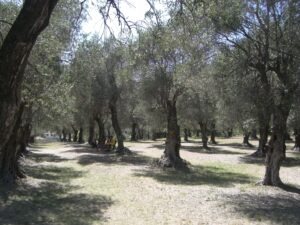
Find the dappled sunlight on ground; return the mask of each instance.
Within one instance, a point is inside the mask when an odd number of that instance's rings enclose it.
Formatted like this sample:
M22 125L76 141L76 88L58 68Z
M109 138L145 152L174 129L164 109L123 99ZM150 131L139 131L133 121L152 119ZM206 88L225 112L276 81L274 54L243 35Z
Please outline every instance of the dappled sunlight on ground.
M182 142L181 157L189 162L190 172L181 172L170 169L163 170L151 167L151 162L162 155L164 148L164 140L155 141L129 142L125 143L133 153L130 155L120 156L113 153L102 153L85 144L41 143L31 146L29 155L24 164L28 177L17 186L7 188L1 187L0 212L0 224L76 224L80 225L101 224L119 225L153 224L300 224L300 178L300 154L288 150L287 159L281 170L282 181L290 185L282 188L264 187L255 184L262 178L264 171L264 160L248 156L256 149L243 147L241 143L241 137L235 137L228 139L218 139L218 145L212 145L209 150L203 149L199 140L194 139L189 142ZM251 141L256 146L258 141ZM290 149L292 143L287 147Z

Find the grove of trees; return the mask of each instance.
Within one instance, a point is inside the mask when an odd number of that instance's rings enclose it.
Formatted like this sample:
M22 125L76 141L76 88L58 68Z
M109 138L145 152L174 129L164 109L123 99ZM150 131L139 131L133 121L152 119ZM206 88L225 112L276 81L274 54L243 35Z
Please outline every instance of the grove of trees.
M167 19L164 12L155 8L155 1L149 1L149 10L145 15L145 26L132 28L119 8L118 1L108 0L98 5L104 21L112 9L121 24L135 32L127 38L112 35L105 39L98 36L86 36L80 32L81 23L87 19L86 1L56 0L26 0L22 2L2 0L0 4L0 175L2 180L10 182L25 176L18 161L21 156L26 153L26 147L34 135L44 130L50 130L57 133L62 141L87 142L94 147L103 145L107 136L115 135L117 139L117 153L123 154L129 151L124 140L130 140L166 138L164 154L157 161L158 166L187 170L188 164L180 155L181 135L186 142L192 134L201 137L202 148L210 152L210 145L217 144L217 136L243 135L243 145L252 146L249 140L259 138L259 145L251 157L265 157L266 163L263 185L281 186L280 168L285 156L287 136L295 134L295 151L300 149L300 72L300 0L261 0L177 1L165 0L168 10Z

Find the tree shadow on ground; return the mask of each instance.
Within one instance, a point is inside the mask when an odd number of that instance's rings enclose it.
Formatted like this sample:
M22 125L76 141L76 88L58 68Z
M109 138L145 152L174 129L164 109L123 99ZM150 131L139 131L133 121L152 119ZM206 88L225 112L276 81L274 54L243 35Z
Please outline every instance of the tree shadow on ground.
M300 224L300 212L299 214L300 206L300 198L295 198L294 196L286 194L268 195L242 194L226 195L225 200L226 205L229 204L234 206L234 211L240 214L246 215L250 221L255 222L268 222L274 224Z
M150 163L154 158L134 153L127 155L121 155L114 153L102 154L104 153L100 153L98 154L87 154L77 157L78 161L79 164L84 165L88 165L96 163L108 164L123 165L146 165Z
M241 155L245 153L232 151L226 150L225 150L215 147L209 147L209 149L206 149L201 146L190 146L182 145L180 151L187 151L195 153L204 154L232 154ZM157 148L162 150L165 149L165 145L161 144L156 144L147 148Z
M79 187L77 187L49 182L42 182L37 187L23 184L15 189L6 190L1 187L0 212L0 224L25 225L33 225L37 224L50 225L88 225L92 224L96 221L103 221L107 220L103 216L104 211L113 204L112 200L106 196L69 193L70 191ZM6 195L4 199L2 195Z
M140 177L149 177L154 179L160 182L165 183L177 185L207 185L223 187L231 187L238 183L242 184L243 183L248 183L255 182L256 178L246 174L231 172L226 169L221 167L207 166L190 166L191 170L188 172L177 171L169 169L164 170L153 168L149 168L141 170L137 170L134 175Z
M91 195L80 193L75 193L82 187L78 186L70 185L71 180L83 176L84 172L78 171L70 167L47 165L43 165L33 162L37 159L31 155L32 160L25 162L24 166L29 178L18 183L18 185L0 186L0 224L23 225L33 225L37 224L50 225L89 225L94 224L96 220L101 222L106 220L103 215L105 210L113 204L113 201L108 197L101 195ZM40 158L36 161L40 162Z
M68 159L52 154L40 153L33 152L29 152L26 156L26 157L30 158L30 159L35 161L36 163L45 162L62 162L68 160Z
M239 158L239 161L243 163L252 164L264 165L265 161L265 158L248 156L243 156ZM282 162L282 166L285 167L296 167L300 166L300 158L296 157L288 157Z
M89 146L84 147L80 146L81 147L76 147L73 149L69 150L65 150L64 153L92 153L97 154L95 153L100 153L100 152L97 148L87 147Z
M235 149L244 150L251 150L255 151L257 149L256 145L250 146L246 146L240 143L235 143L236 142L232 143L226 143L216 145L218 146L223 146L230 147Z

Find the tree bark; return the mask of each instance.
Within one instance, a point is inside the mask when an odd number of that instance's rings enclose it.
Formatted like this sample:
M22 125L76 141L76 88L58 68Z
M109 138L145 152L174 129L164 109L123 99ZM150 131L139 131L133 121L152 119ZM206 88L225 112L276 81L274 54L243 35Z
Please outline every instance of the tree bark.
M78 143L84 143L83 134L83 128L81 127L80 126L78 138Z
M265 175L263 180L263 184L266 185L278 186L282 184L279 173L281 164L285 157L285 152L286 148L285 143L286 123L289 112L289 105L280 105L275 107L274 111L272 136L267 147L266 160L266 166Z
M243 141L243 145L249 147L253 147L252 144L249 143L250 132L245 131L244 134Z
M188 134L188 129L185 128L184 131L184 141L188 142L189 140L188 141L189 134L188 136L189 132Z
M270 114L269 116L261 118L259 121L259 135L260 135L258 148L252 155L252 156L259 157L265 157L266 155L266 146L268 139L269 130Z
M94 119L90 119L89 124L89 133L88 142L92 147L96 147L95 136L95 128Z
M8 141L10 140L18 118L18 113L20 109L21 90L21 86L23 79L25 67L26 67L29 55L36 40L39 35L49 23L50 16L58 0L47 0L41 1L25 0L22 8L19 14L8 33L0 49L0 153L4 155L3 151L6 151Z
M202 121L199 122L200 127L202 142L203 148L208 149L209 149L208 144L207 129L207 123Z
M251 134L251 139L256 140L258 140L257 134L257 130L256 129L252 129Z
M73 142L77 142L78 140L78 129L76 129L72 124L73 134Z
M18 161L21 155L21 148L20 144L21 142L20 138L22 138L21 129L20 130L22 120L21 120L23 112L24 106L23 104L22 104L17 114L17 120L9 140L5 146L4 147L0 155L0 174L1 180L5 182L6 183L13 183L16 179L25 177L24 173L20 169Z
M137 123L133 122L132 125L131 137L131 141L137 141L137 131L136 133L137 127Z
M168 100L167 103L167 131L166 144L164 153L159 161L159 164L163 167L185 168L187 166L186 165L180 156L180 129L177 123L177 116L176 101L172 101Z
M295 132L295 145L293 149L293 150L298 151L300 151L300 129L296 129Z
M67 141L67 133L65 128L63 128L62 131L62 141L65 142Z
M112 125L116 134L117 138L118 148L117 146L117 151L122 151L123 148L124 150L124 136L123 136L121 128L119 124L117 111L116 104L116 100L118 99L112 98L109 104L110 109L111 113L111 117Z
M98 125L99 136L98 137L98 144L99 146L103 146L105 143L105 127L103 122L101 118L98 116L96 119L96 121Z
M215 141L216 132L216 128L215 123L212 123L211 128L211 143L213 144L217 144L216 139Z
M72 137L71 132L68 132L68 140L66 141L71 142L72 141Z

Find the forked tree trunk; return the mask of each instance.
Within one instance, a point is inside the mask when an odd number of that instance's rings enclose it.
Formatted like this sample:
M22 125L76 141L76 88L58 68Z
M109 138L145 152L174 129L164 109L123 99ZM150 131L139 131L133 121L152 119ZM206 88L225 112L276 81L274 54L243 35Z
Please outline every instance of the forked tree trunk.
M83 134L83 129L84 128L80 127L78 137L78 143L84 143Z
M105 128L104 123L100 117L97 117L96 120L98 127L99 136L98 137L98 142L99 146L103 146L105 143Z
M22 8L19 14L8 33L0 49L0 155L7 155L7 144L8 142L12 143L12 138L14 138L13 130L15 129L16 122L18 119L18 113L20 109L21 89L21 85L23 80L24 72L28 59L29 55L38 36L49 23L50 16L58 0L46 0L42 1L32 0L25 0ZM0 165L3 168L12 168L14 163L12 160L5 162L1 161L6 165Z
M281 164L285 157L285 152L286 148L285 143L286 123L289 112L289 105L283 106L281 105L276 107L274 111L273 126L272 134L271 138L267 147L266 160L266 168L263 183L265 185L279 186L282 182L279 173Z
M208 149L209 149L208 144L207 129L207 123L205 122L201 121L199 122L201 133L201 135L203 148Z
M137 131L136 133L137 127L137 123L133 122L132 125L131 137L131 141L137 141Z
M189 132L188 134L188 129L185 128L184 131L184 141L188 142L189 140L188 141L189 134L188 136Z
M168 100L167 103L167 131L166 144L165 148L164 153L159 161L159 164L163 167L185 168L187 166L186 165L183 161L180 156L180 129L177 123L177 118L176 101L172 101Z
M211 140L210 140L212 144L217 144L216 139L215 141L216 132L216 128L215 123L212 123L211 128Z

